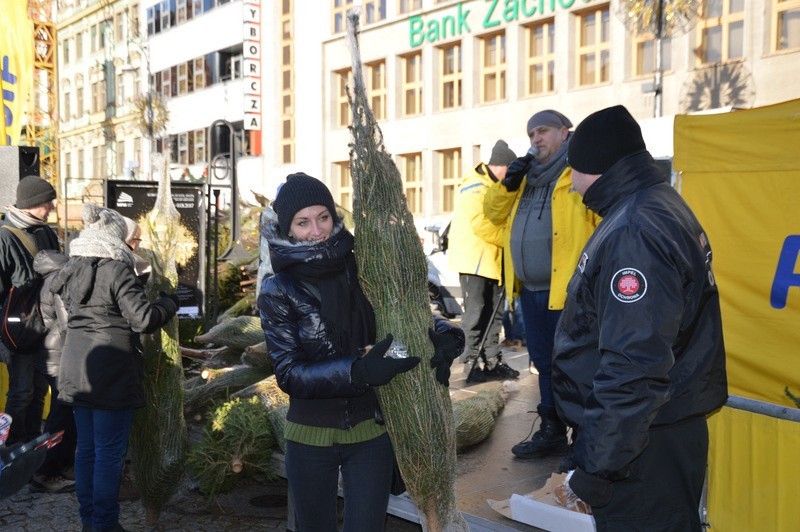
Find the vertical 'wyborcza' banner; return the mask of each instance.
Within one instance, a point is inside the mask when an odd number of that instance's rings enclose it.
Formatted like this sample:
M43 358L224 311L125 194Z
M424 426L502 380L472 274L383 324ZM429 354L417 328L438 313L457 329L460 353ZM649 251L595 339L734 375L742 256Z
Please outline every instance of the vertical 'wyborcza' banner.
M33 24L27 15L27 0L4 0L2 7L2 29L0 29L0 87L2 95L3 112L0 118L0 145L18 145L20 136L25 105L28 99L30 83L33 78L34 56Z

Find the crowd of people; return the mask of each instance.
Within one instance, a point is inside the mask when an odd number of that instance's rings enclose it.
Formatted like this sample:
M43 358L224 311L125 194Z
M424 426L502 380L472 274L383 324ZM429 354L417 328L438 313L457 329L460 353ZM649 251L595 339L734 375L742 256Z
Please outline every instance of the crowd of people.
M564 489L590 506L598 530L700 530L699 507L708 447L707 415L725 404L727 387L718 291L713 273L711 246L701 225L648 153L638 124L622 105L592 113L575 128L568 117L554 109L535 112L525 124L531 148L519 158L502 139L494 144L488 162L474 166L459 184L450 235L450 268L459 273L465 310L459 326L434 316L429 335L436 351L430 368L439 383L448 387L452 361L463 361L468 382L518 378L519 372L504 363L500 331L505 317L505 346L527 346L532 371L537 374L539 397L530 435L509 451L520 460L560 456L559 470L567 473ZM47 182L31 175L20 181L15 205L9 208L0 233L0 295L37 275L44 276L42 307L49 335L39 351L23 355L0 348L11 373L6 411L14 418L9 443L24 442L39 434L46 390L53 392L45 431L64 430L64 441L30 480L33 491L76 491L84 530L119 530L117 496L133 413L143 402L139 334L155 331L177 312L176 297L164 295L153 304L145 297L142 278L148 267L133 253L141 237L138 226L112 210L89 204L83 210L84 229L65 255L46 221L56 193ZM377 338L375 316L357 275L353 236L337 214L332 194L322 181L300 172L287 176L272 205L276 216L261 227L274 273L262 280L257 305L277 383L291 398L285 426L287 479L301 531L336 530L339 475L345 497L344 530L381 530L394 476L394 453L375 390L418 365L420 357L387 357L393 337Z

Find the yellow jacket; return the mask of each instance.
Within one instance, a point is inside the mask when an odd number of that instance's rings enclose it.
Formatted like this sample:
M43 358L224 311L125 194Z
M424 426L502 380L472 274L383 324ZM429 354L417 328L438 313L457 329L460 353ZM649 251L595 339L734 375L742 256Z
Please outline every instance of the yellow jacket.
M488 169L482 162L463 178L456 196L453 217L448 237L448 266L451 271L480 276L499 281L502 279L502 267L504 228L487 219L484 213L484 197L494 182L490 177Z
M558 179L552 193L552 272L550 284L549 310L562 310L565 303L567 285L577 265L581 251L601 219L584 205L581 196L572 188L571 175L571 168L567 167ZM484 200L484 213L485 217L504 230L504 271L508 301L519 295L521 288L521 284L516 277L512 263L510 245L511 231L522 193L528 179L524 179L518 191L510 192L500 182L494 183L486 193Z

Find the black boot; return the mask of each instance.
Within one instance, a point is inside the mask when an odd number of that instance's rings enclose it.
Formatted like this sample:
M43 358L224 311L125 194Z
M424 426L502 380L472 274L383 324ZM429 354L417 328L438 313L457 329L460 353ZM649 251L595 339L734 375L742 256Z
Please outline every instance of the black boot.
M517 458L526 459L540 458L556 454L564 454L567 450L566 426L558 417L554 410L540 408L538 413L541 420L540 428L532 435L531 439L519 443L512 448L512 452Z

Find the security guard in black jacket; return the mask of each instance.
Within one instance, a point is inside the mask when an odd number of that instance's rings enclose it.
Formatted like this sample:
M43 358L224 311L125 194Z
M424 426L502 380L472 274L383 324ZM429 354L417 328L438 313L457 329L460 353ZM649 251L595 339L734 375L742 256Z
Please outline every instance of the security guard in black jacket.
M638 124L622 105L592 113L576 129L567 154L574 186L586 205L604 218L585 247L569 285L566 306L557 328L553 360L553 381L558 413L577 432L573 452L576 469L566 482L572 491L591 506L598 530L702 530L698 512L706 466L708 443L707 415L722 406L728 398L719 296L712 268L712 252L706 233L680 195L672 188L647 151Z

